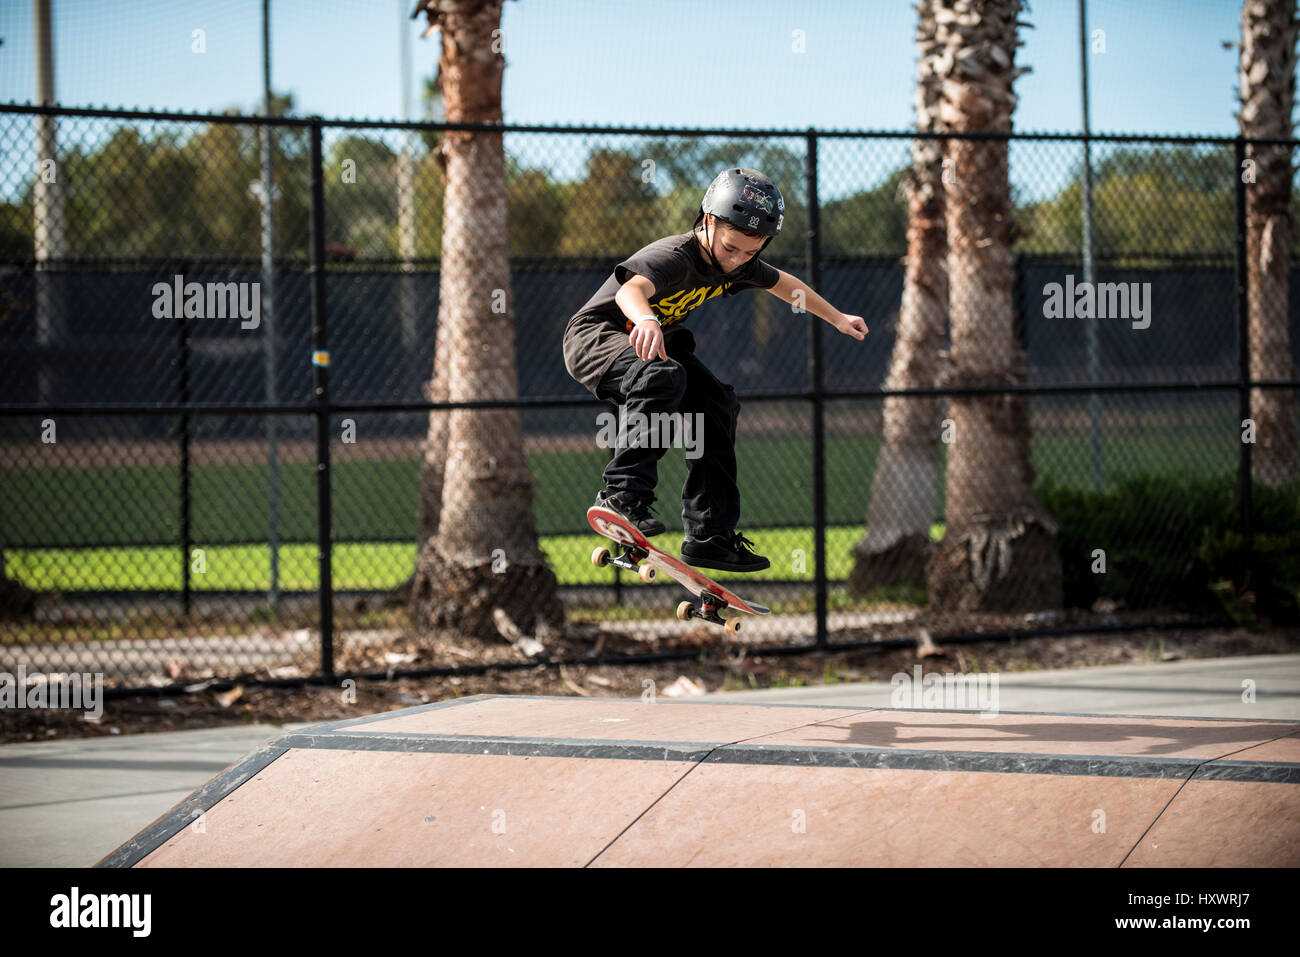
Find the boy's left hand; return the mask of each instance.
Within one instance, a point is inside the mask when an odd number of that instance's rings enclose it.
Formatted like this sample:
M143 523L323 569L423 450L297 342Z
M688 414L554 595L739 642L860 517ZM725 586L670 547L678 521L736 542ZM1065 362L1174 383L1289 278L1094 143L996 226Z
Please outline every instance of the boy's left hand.
M843 334L849 335L860 341L864 339L868 332L868 328L862 317L842 314L834 324L836 329Z

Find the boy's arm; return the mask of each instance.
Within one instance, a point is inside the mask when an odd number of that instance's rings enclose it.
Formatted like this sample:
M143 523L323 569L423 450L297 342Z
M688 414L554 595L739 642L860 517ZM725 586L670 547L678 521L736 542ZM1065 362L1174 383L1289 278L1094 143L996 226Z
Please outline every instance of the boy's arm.
M621 311L635 325L629 335L629 340L639 359L649 360L657 354L660 358L667 359L661 326L649 304L649 298L654 295L655 287L651 280L642 275L632 275L619 289L614 298Z
M775 296L788 303L794 304L798 309L810 312L828 322L841 333L852 336L860 341L867 335L868 329L865 322L861 317L842 313L801 280L781 270L777 270L779 278L776 284L766 290Z

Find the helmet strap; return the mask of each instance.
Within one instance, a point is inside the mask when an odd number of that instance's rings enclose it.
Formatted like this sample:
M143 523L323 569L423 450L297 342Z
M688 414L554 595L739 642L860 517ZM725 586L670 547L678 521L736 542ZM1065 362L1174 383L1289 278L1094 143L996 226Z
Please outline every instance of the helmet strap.
M713 267L717 270L722 273L724 279L729 278L732 274L723 270L714 253L713 248L714 237L716 236L716 227L717 217L707 213L706 217L702 215L704 232L706 240L706 250L709 259ZM709 230L709 222L710 218L713 222L715 231L711 234ZM735 272L739 273L743 266Z

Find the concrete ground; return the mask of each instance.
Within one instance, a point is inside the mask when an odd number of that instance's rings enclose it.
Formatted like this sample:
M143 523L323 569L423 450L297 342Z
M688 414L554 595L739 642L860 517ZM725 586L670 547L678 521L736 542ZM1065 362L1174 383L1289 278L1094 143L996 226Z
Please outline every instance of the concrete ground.
M1300 655L1267 655L1193 660L1146 665L1100 667L998 674L998 707L1004 711L1241 718L1300 719ZM731 700L890 708L894 686L887 682L872 682L706 695ZM1242 700L1250 686L1245 682L1253 682L1254 701Z
M253 726L11 744L0 747L0 866L84 867L94 864L236 760L297 726Z
M237 760L303 723L278 727L269 725L0 745L0 866L88 867L101 859ZM1002 711L1283 719L1300 720L1300 654L1207 659L1149 665L999 674L997 707ZM863 683L710 695L696 700L890 707L890 683ZM1254 702L1243 701L1243 694L1253 689Z

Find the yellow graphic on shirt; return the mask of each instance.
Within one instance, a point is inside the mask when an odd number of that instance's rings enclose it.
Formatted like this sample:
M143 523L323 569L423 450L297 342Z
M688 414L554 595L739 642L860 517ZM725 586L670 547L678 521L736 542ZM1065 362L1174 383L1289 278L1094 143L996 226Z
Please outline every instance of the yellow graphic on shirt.
M651 303L651 307L660 318L662 326L667 327L685 319L690 312L706 301L720 295L733 285L729 282L719 286L703 286L677 292L663 297ZM626 324L629 332L633 325L632 320L627 320Z

